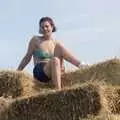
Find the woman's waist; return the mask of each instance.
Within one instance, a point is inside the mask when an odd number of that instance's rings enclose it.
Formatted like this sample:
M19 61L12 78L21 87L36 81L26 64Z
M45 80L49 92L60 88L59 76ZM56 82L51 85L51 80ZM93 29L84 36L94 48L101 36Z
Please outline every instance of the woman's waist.
M45 61L34 61L34 65L40 64L44 64L48 63L48 60L43 60Z
M46 62L46 63L51 59L47 58L49 59L41 59L37 57L33 57L33 60L34 64L42 63Z
M47 64L49 60L34 60L34 66L36 66L38 64ZM65 67L63 63L61 63L60 66L62 71L65 71Z

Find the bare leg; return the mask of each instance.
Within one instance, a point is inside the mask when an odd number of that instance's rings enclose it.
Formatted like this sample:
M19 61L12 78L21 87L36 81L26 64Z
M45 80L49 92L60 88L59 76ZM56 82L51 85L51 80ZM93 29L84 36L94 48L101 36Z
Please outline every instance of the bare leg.
M61 73L60 62L59 58L55 57L53 58L52 59L51 65L52 75L52 81L56 88L60 90L61 90Z
M56 57L53 57L47 64L44 68L45 73L50 77L51 77L52 81L52 83L55 87L57 89L61 90L61 72L60 63L60 59Z
M55 49L54 52L55 50L54 56L56 56L52 58L47 64L44 68L45 73L50 77L51 77L52 81L52 82L55 87L56 88L60 90L61 90L61 67L63 59L63 58L75 65L77 66L80 62L71 55L64 47L60 45L56 45Z

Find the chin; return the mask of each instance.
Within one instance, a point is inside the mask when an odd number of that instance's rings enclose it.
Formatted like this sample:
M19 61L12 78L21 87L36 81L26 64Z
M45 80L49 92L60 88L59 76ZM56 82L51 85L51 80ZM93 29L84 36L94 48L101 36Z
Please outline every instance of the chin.
M51 33L45 33L44 36L51 36Z

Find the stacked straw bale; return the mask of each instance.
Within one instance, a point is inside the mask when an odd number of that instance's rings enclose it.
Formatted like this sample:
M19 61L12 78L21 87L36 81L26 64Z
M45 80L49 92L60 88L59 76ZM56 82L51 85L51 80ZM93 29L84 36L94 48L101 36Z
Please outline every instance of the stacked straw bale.
M95 80L101 81L102 80L106 82L108 84L116 85L120 85L120 60L116 58L108 60L107 60L103 62L97 64L93 64L93 65L85 69L81 70L77 70L73 72L67 73L62 76L63 81L62 82L62 86L72 86L74 84L79 83L83 83L87 81L85 80L91 80L92 78L93 82Z
M0 120L9 120L8 117L9 106L12 102L12 100L4 98L5 97L0 97Z
M89 115L96 115L101 111L102 107L111 113L116 114L114 113L120 114L120 78L120 60L116 59L112 59L104 62L99 63L95 65L93 65L86 69L82 70L77 70L73 72L64 74L62 77L62 85L63 89L62 91L58 91L54 90L50 84L43 84L38 81L33 79L31 75L21 72L14 71L8 70L4 70L0 71L0 108L0 120L64 120L77 120L81 117L85 117ZM99 81L104 81L106 85L100 84ZM85 82L85 83L86 84L82 85L81 84ZM92 80L92 83L87 81L89 81ZM6 97L5 98L1 97L2 96Z
M32 76L27 73L23 72L16 71L10 70L1 70L0 73L0 96L8 97L17 98L17 97L30 96L33 94L37 93L41 91L41 92L46 90L46 91L52 88L49 84L43 84L38 81L33 79Z
M21 78L20 74L18 74L15 72L4 71L0 71L0 96L9 97L7 96L12 96L14 98L21 95L21 93L23 90L23 88L21 84L20 79Z
M85 117L89 114L95 115L98 114L101 108L100 98L99 91L99 86L97 86L91 83L92 84L88 84L81 87L79 86L68 89L61 91L52 91L45 94L40 94L26 98L26 97L16 99L9 107L8 118L10 120L77 120L81 117Z
M114 86L110 85L112 86L107 86L107 88L105 90L104 95L107 102L106 110L110 113L116 114L120 114L120 86Z

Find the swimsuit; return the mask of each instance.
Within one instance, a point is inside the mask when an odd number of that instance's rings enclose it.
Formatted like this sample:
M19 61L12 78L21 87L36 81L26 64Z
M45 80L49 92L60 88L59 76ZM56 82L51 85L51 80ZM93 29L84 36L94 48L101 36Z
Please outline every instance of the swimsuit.
M53 57L54 56L50 54L41 50L35 50L34 52L34 56L36 56L40 58L41 59L49 59Z
M47 63L44 62L36 64L33 70L33 74L35 78L41 82L46 82L44 83L49 82L50 78L46 75L44 71L44 67L46 64ZM36 57L37 57L43 60L47 60L53 57L53 55L49 54L46 52L44 52L40 50L35 50L33 55Z

